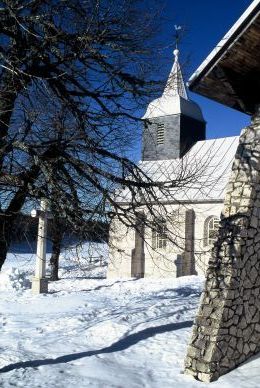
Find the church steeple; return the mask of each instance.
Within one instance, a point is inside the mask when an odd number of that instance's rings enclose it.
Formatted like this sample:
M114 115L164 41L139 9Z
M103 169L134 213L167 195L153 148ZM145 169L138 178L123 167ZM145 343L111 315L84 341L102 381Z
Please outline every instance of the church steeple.
M163 93L163 96L168 96L168 97L172 96L176 96L178 95L183 98L187 100L188 98L187 93L183 79L181 68L179 62L179 50L176 48L173 52L173 53L175 57L173 66L167 81L166 86Z
M148 107L143 119L145 122L145 127L143 135L143 143L142 160L158 160L180 158L187 152L196 141L205 139L205 122L201 111L198 105L194 102L189 100L185 86L179 61L179 51L176 47L174 51L174 63L161 97L151 102Z

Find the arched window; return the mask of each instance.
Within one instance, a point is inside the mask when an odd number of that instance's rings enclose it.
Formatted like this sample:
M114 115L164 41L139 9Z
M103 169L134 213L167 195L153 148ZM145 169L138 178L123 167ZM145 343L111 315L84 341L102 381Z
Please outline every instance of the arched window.
M204 227L204 246L214 245L213 244L215 240L216 240L219 227L219 218L215 216L210 216L205 220Z
M152 247L155 249L165 249L167 245L167 230L166 221L164 220L158 220L154 222L154 228L152 232Z

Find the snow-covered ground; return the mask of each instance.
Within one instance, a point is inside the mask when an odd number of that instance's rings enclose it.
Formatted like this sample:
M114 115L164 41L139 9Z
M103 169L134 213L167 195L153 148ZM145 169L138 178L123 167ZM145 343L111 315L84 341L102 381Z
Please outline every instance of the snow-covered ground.
M157 388L229 387L242 388L260 388L260 358L256 357L213 383L209 384L200 383L183 374L183 362L194 316L196 311L203 282L202 278L192 277L159 280L143 279L108 280L104 278L106 266L98 267L100 256L106 257L105 247L97 245L92 252L86 252L85 247L78 257L91 254L95 263L90 263L86 260L77 258L73 249L64 253L61 262L61 272L62 280L49 285L49 295L33 296L29 288L29 279L33 270L33 255L28 253L10 254L0 276L0 325L1 329L0 346L0 387L51 388L117 387L130 388L138 387Z

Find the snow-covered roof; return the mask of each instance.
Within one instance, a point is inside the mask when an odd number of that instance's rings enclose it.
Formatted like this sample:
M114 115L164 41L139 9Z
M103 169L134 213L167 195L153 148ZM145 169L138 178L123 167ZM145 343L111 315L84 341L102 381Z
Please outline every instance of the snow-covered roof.
M163 93L160 98L156 99L149 104L146 112L142 119L147 119L170 115L180 114L181 113L188 116L203 122L204 120L202 113L198 105L194 102L188 99L187 93L183 79L181 70L178 58L179 56L179 51L174 49L175 60Z
M146 112L142 119L148 119L165 116L170 115L182 114L200 121L204 121L204 119L200 107L193 101L185 99L179 95L168 97L164 94L163 96L153 101L149 104Z
M223 200L226 186L229 178L233 161L239 141L239 136L215 139L211 139L202 141L198 141L182 159L178 159L154 161L143 161L139 163L139 168L151 179L156 182L164 182L169 188L163 192L158 189L158 200L174 202L215 201ZM117 202L129 202L131 198L128 190L123 190L117 197ZM172 181L177 181L177 186L171 188Z

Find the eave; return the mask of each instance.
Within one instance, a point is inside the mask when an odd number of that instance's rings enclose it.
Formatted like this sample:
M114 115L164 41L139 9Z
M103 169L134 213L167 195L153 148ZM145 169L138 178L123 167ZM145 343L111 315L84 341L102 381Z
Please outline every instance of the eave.
M254 0L244 13L199 67L191 77L188 82L189 89L199 94L221 103L225 105L250 115L254 113L256 105L260 103L260 4L260 0Z

